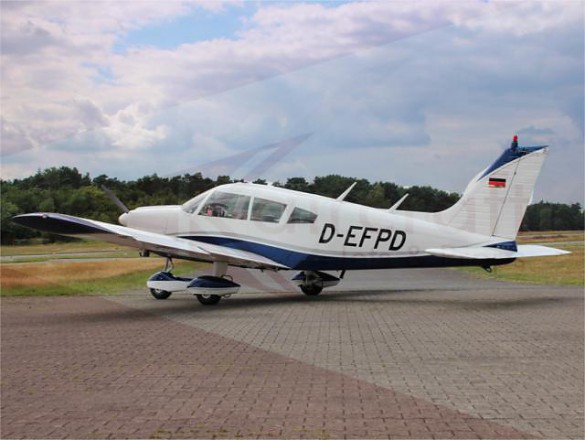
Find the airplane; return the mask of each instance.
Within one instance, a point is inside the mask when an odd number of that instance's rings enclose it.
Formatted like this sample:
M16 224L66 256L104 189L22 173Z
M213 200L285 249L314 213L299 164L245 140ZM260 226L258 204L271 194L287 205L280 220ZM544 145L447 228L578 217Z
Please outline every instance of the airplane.
M62 235L103 241L140 249L140 256L158 255L166 258L165 269L152 275L147 282L151 295L158 300L168 299L174 292L186 291L194 294L202 305L212 305L238 292L240 286L227 274L229 266L275 271L288 270L299 271L292 279L307 296L317 296L326 288L337 286L349 270L478 266L489 271L494 266L512 263L516 258L561 255L570 252L538 245L517 245L516 236L549 146L519 146L515 135L512 144L492 164L473 178L458 201L446 210L434 213L398 210L406 195L389 209L372 208L344 201L354 185L335 199L277 187L243 182L221 185L198 195L181 205L140 207L129 211L112 193L115 203L123 210L118 225L56 213L33 213L15 216L13 222L32 228ZM172 275L172 258L212 262L212 274L191 278Z

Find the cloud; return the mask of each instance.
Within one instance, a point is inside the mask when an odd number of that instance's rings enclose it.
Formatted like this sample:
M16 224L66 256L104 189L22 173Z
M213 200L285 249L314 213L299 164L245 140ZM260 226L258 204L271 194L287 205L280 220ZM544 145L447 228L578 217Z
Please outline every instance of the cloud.
M117 158L128 158L139 150L147 149L166 138L168 128L161 124L151 127L143 111L136 105L132 105L111 116L106 116L96 104L88 100L76 100L74 104L85 127L66 139L54 142L47 146L51 151L62 150L76 151L80 153L84 151L99 151L102 155L105 151Z
M2 155L10 155L19 152L29 150L33 148L33 143L20 128L11 124L2 117L0 118L1 128L0 137L2 144Z
M15 154L26 149L36 152L35 166L44 167L48 151L75 154L70 160L108 170L127 178L156 171L167 175L190 164L200 164L311 131L315 134L288 158L287 162L265 171L273 181L296 170L306 176L350 169L361 170L364 177L411 179L422 173L426 183L455 190L463 187L468 176L445 172L451 165L476 170L493 158L493 148L503 147L515 131L532 127L532 134L550 142L563 142L563 162L551 155L552 165L565 167L563 174L583 175L582 165L565 157L578 157L583 144L583 17L580 2L440 2L415 2L296 3L258 3L255 7L209 2L58 2L2 3L2 78L3 138L3 154ZM223 38L183 43L171 49L139 44L118 52L115 47L129 31L187 16L213 4L209 19L224 13L241 13L241 29ZM572 186L563 197L581 201L584 191L559 179L550 186ZM133 167L113 166L111 158L133 160ZM359 157L371 165L357 165Z
M122 55L111 50L116 41L128 31L190 13L196 8L214 8L218 14L225 7L223 3L197 2L92 2L88 3L36 2L19 3L3 2L2 7L2 70L3 86L10 92L3 97L4 118L24 136L39 145L73 136L81 131L102 126L107 119L135 108L158 109L206 96L287 72L346 53L426 29L445 22L444 14L434 18L412 17L408 15L421 15L416 9L378 4L350 4L328 9L322 5L278 4L259 8L249 21L237 40L220 39L184 44L172 52L151 47L134 47ZM148 133L144 129L119 126L108 129L113 143L118 146L135 145L134 139L154 140L163 138L161 130ZM48 123L44 116L49 113L61 123ZM91 109L79 102L93 103Z
M80 121L82 122L86 129L90 129L89 130L109 125L109 121L100 108L92 101L88 99L82 98L75 100L75 105L78 109Z
M503 7L509 9L508 13L482 17L478 20L462 20L459 24L475 30L492 32L496 32L504 35L521 36L532 34L547 34L551 31L561 29L569 23L578 22L583 13L583 6L577 1L564 1L560 2L550 0L546 1L531 1L511 2Z
M108 126L102 130L109 138L113 146L128 150L135 150L148 148L166 138L167 128L163 125L159 125L149 128L143 113L138 106L132 105L116 113L110 120Z
M118 112L128 111L133 106L165 99L156 93L156 86L142 83L132 90L126 90L123 71L118 78L111 77L104 81L104 72L108 72L117 55L112 50L115 41L130 30L161 20L169 20L198 8L220 10L224 4L209 2L46 2L1 2L2 44L2 78L3 92L2 101L3 115L14 136L20 133L22 149L29 147L27 140L39 146L76 135L80 131L101 126L110 117L115 119ZM154 133L134 128L111 127L112 134L117 133L124 138L117 140L117 145L135 145L134 139L162 138L161 129ZM20 150L16 147L4 150L3 154L12 154ZM140 69L153 69L150 61L141 65Z

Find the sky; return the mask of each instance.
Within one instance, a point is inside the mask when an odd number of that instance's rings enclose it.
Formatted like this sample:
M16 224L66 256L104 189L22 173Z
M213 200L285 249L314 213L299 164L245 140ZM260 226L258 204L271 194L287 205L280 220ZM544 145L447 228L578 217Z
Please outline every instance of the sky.
M217 1L0 1L1 6L1 171L3 179L23 178L51 166L72 166L93 177L102 174L127 180L153 174L168 176L186 172L228 173L231 177L285 182L287 178L337 174L376 181L392 181L403 186L428 185L447 191L462 192L470 179L496 159L517 133L521 145L549 144L549 152L533 200L584 204L584 31L585 2L579 1L345 1L341 2Z

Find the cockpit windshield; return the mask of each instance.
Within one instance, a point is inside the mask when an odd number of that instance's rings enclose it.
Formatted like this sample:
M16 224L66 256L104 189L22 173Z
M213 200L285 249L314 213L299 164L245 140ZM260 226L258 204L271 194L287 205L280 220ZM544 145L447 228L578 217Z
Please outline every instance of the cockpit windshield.
M284 203L255 196L240 194L223 190L218 188L201 194L188 201L182 205L182 210L189 214L212 217L217 217L242 220L249 220L258 222L279 223L288 205ZM305 222L309 223L313 222L316 215L306 211L300 212L297 207L291 221L289 218L289 223L294 222Z
M182 205L182 210L189 214L193 214L196 213L202 202L207 196L209 192L205 192L203 193L198 195L190 200L186 202Z
M206 201L202 209L200 210L199 215L237 219L244 220L248 218L248 210L250 202L250 196L236 194L219 191L215 191Z

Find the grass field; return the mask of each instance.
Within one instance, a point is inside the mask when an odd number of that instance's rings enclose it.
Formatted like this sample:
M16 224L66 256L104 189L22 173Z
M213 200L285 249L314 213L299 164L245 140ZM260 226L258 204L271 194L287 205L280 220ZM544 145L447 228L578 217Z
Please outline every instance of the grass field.
M136 258L137 251L123 247L105 243L85 242L74 242L46 245L18 246L5 246L1 248L2 262L0 266L0 292L2 296L98 295L115 294L126 290L145 287L146 278L164 267L164 259L156 257L152 258ZM564 285L584 285L584 235L582 231L547 231L535 233L525 233L520 236L518 242L544 244L570 251L572 254L554 257L520 259L509 265L494 267L491 275L479 268L466 268L460 269L479 277L521 282ZM178 261L174 274L185 275L203 267L203 264Z
M77 241L69 243L36 244L25 246L1 246L0 253L3 263L16 263L49 261L57 259L117 258L132 258L138 256L138 250L130 248L107 243L83 241Z
M104 243L75 242L63 244L3 247L2 252L3 261L0 265L0 291L2 296L46 296L69 295L102 295L113 294L136 288L144 287L149 276L163 268L165 260L159 257L145 258L136 258L137 251ZM201 264L178 261L173 272L178 275L185 275L201 267ZM9 257L20 257L13 260Z
M135 254L138 251L121 246L119 246L104 242L76 240L68 243L36 244L17 246L1 246L0 253L3 256L9 256L35 255L40 254L45 255L82 252L84 253L99 252L112 252L125 251L129 250Z
M1 272L1 296L40 296L75 295L103 295L114 294L127 290L145 287L146 279L156 271L162 270L164 260L159 258L144 259L140 258L133 259L83 262L48 262L2 265ZM173 273L180 275L184 275L193 271L196 266L188 263L178 263Z

